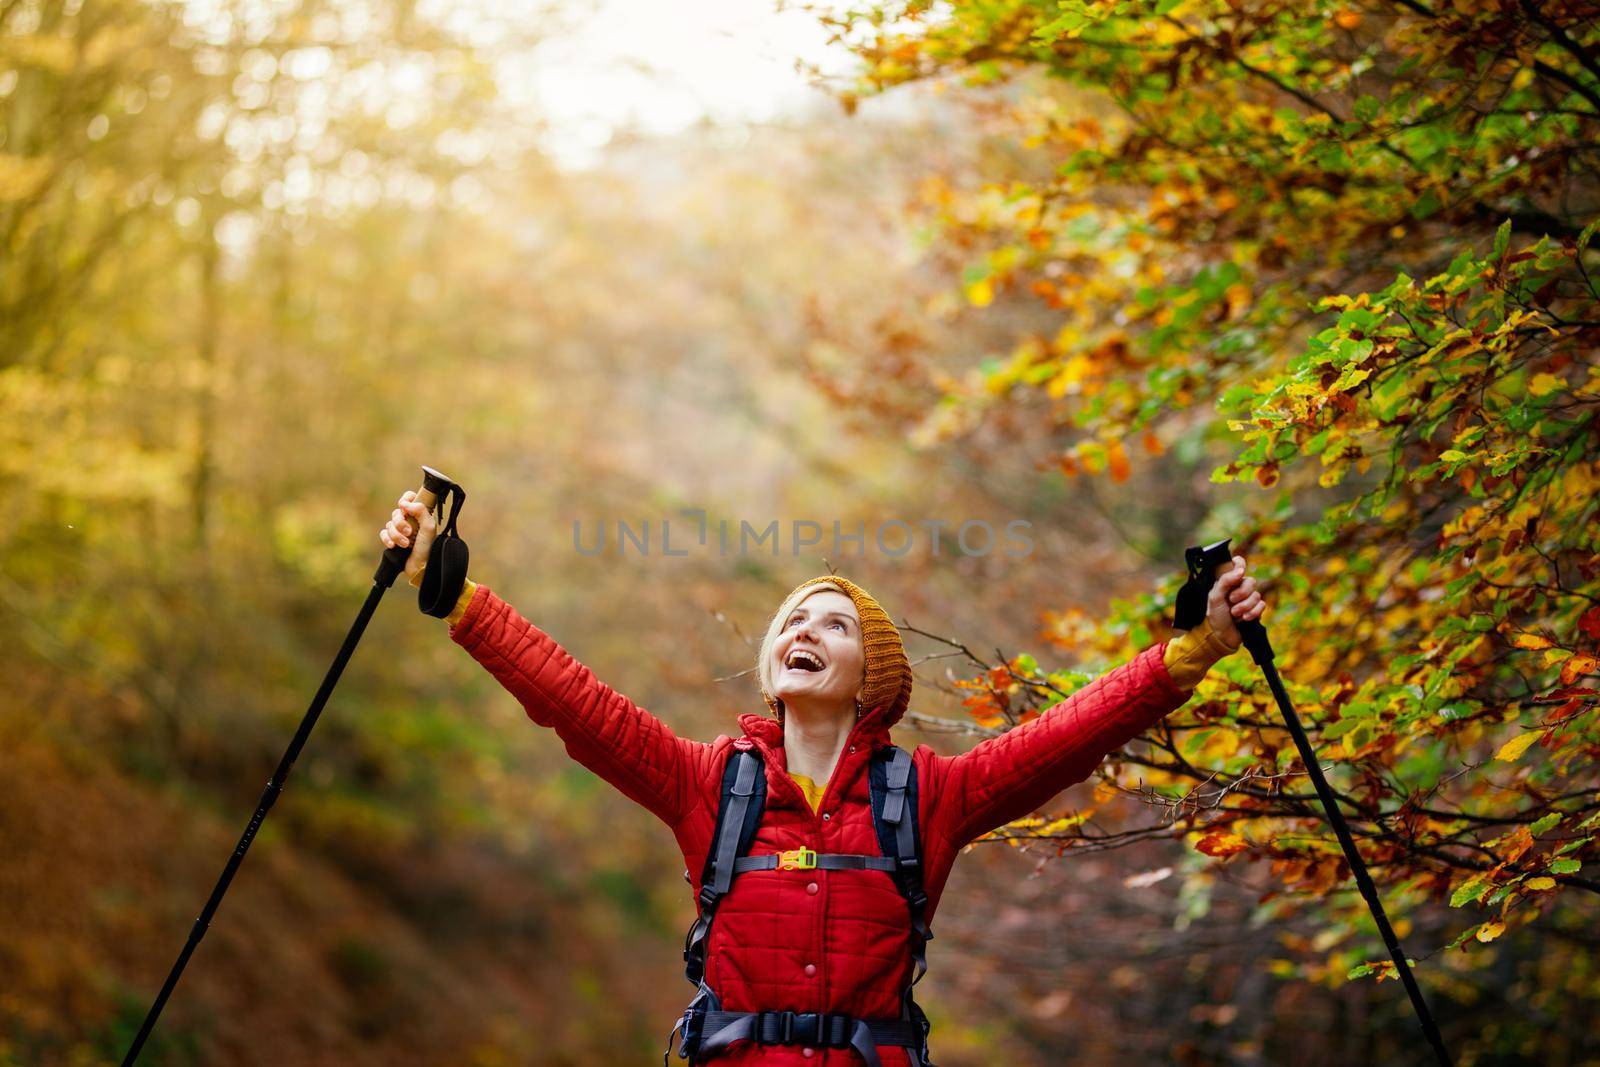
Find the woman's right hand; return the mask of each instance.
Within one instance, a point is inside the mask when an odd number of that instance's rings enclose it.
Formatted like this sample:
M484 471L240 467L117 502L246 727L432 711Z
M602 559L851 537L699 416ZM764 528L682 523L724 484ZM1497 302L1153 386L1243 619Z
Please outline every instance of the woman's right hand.
M415 544L406 561L404 574L408 582L415 584L412 580L426 565L438 526L431 511L418 500L415 490L408 490L401 495L389 521L380 532L380 538L386 548L411 546L414 539Z

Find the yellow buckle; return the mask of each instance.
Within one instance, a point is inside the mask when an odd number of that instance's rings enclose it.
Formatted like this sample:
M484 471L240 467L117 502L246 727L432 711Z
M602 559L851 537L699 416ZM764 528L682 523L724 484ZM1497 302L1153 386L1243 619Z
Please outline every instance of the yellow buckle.
M802 846L801 848L794 850L779 852L779 870L812 869L816 867L817 855L814 851Z

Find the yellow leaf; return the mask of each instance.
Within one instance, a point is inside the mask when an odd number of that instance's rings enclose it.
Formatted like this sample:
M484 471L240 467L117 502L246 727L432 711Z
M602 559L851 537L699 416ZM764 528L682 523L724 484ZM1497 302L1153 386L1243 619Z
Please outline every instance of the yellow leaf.
M1207 760L1226 759L1236 754L1240 747L1241 741L1241 735L1239 731L1229 730L1219 730L1210 738L1206 741L1201 750L1200 757Z
M1500 921L1492 921L1483 924L1479 929L1476 936L1479 941L1487 943L1498 937L1505 930L1505 924Z
M1552 647L1551 641L1537 634L1525 633L1518 633L1513 640L1513 645L1519 648L1531 650L1537 650Z
M1055 835L1060 834L1082 823L1089 813L1085 812L1076 812L1054 820L1046 824L1040 832L1044 835Z
M1553 878L1545 876L1540 876L1528 880L1523 884L1524 888L1534 891L1545 891L1554 888L1556 883Z
M1538 740L1541 735L1539 731L1528 731L1503 744L1497 752L1495 758L1502 761L1511 762L1517 759L1533 744Z
M1353 365L1346 368L1330 389L1330 392L1345 391L1369 377L1372 372L1371 368Z
M1564 387L1566 383L1563 379L1556 375L1548 373L1541 373L1534 376L1529 385L1529 391L1532 395L1537 397L1546 395Z
M990 279L986 278L967 287L966 294L971 304L977 307L986 307L993 301L993 287Z

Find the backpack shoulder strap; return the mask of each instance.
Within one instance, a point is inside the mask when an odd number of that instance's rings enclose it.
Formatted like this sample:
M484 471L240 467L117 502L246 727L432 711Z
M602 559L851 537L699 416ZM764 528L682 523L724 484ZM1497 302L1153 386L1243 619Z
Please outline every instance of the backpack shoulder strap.
M921 840L918 824L918 786L915 768L911 755L903 749L890 745L876 753L869 767L872 812L882 854L896 859L895 879L915 918L919 921L927 900L923 887Z
M717 815L710 848L707 852L698 902L699 913L686 938L684 956L688 980L698 985L704 973L707 935L719 901L730 889L737 859L747 853L753 842L762 817L766 795L766 781L762 756L754 749L733 748L726 762L722 778Z
M735 871L734 860L748 853L762 817L766 795L766 782L762 757L757 750L734 748L724 767L716 824L702 879L701 906L715 906L715 901L728 891Z
M934 937L925 915L928 899L924 887L916 769L910 753L891 744L875 754L869 766L872 812L882 855L895 858L895 881L908 906L912 928L911 953L914 971L902 995L902 1018L912 1023L920 1037L919 1045L907 1051L912 1067L932 1067L927 1042L930 1026L926 1015L914 999L912 989L926 972L926 945Z

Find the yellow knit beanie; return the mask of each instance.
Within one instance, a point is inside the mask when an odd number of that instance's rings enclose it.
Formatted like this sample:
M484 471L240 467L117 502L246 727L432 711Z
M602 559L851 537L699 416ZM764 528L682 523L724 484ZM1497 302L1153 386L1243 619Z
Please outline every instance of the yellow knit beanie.
M834 583L852 600L860 618L864 656L863 715L880 706L888 708L885 725L894 725L907 709L913 685L911 668L898 630L887 613L871 595L850 581L837 575L824 575L806 580L790 592L789 597L809 586L821 583ZM779 713L779 701L763 688L763 697L775 716Z

